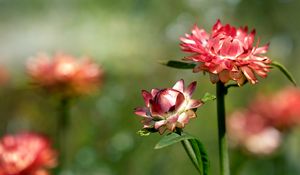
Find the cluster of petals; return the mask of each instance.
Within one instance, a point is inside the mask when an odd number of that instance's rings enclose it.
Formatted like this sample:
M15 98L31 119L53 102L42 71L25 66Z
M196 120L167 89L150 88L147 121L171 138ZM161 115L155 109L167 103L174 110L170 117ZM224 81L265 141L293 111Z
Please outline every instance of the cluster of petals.
M0 175L49 175L48 170L56 166L56 152L52 149L49 141L44 137L40 135L32 133L23 133L15 135L7 135L3 137L0 141Z
M101 84L103 76L103 72L101 68L97 64L93 63L90 59L86 58L78 59L78 60L72 56L64 54L57 54L50 59L47 55L39 55L35 58L33 58L28 61L27 68L28 72L32 79L34 83L43 88L50 91L59 92L65 95L77 95L86 94L97 89Z
M239 145L245 147L249 152L257 154L268 154L273 152L280 146L282 134L300 125L300 89L289 87L278 92L272 96L263 96L261 95L252 101L247 109L243 111L234 112L228 120L227 124L230 138L235 145Z
M183 37L180 38L181 42L180 44L182 51L193 54L183 59L197 63L193 71L196 72L203 71L209 73L211 81L215 83L219 81L226 83L230 80L236 81L238 85L242 85L248 80L252 85L258 82L256 74L264 79L269 71L271 60L267 57L262 55L268 51L268 44L267 44L259 48L259 40L254 46L255 31L254 29L248 34L248 26L236 28L228 24L222 25L219 19L214 25L210 34L196 25L193 28L191 34L187 34Z
M196 117L195 109L201 106L204 103L200 100L190 99L194 91L196 86L196 82L192 82L186 89L184 86L184 80L178 80L172 88L160 89L153 89L149 92L144 90L142 91L142 95L145 103L145 107L138 107L135 109L135 113L143 118L141 122L144 129L153 129L157 130L162 135L166 130L173 131L177 128L183 128L188 123L190 119Z

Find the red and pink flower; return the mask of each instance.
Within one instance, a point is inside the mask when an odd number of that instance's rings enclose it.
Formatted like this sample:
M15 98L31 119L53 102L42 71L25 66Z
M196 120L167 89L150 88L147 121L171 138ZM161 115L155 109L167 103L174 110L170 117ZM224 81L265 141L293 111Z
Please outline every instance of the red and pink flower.
M0 175L49 175L49 172L47 170L56 166L56 152L52 149L49 141L44 137L40 135L32 133L21 133L23 134L11 135L7 135L3 137L0 141Z
M188 123L190 119L196 117L195 109L201 106L204 103L200 100L190 99L194 91L196 86L196 82L192 82L186 89L184 86L184 80L178 80L172 88L160 89L153 89L149 92L144 90L142 91L142 95L145 103L145 107L139 107L135 109L135 114L143 117L142 124L144 125L144 129L153 129L158 130L160 134L163 134L166 130L173 131L177 128L182 128Z
M187 34L179 39L181 40L180 46L184 52L192 53L193 55L186 57L185 60L193 61L197 64L193 71L197 72L201 71L209 73L211 81L215 83L219 81L226 83L230 80L236 81L239 85L243 85L247 81L254 85L258 81L256 75L265 78L269 72L271 60L267 57L262 55L268 51L268 44L261 47L259 47L259 40L254 47L255 30L252 30L249 34L247 26L245 27L236 28L228 24L224 25L218 20L212 29L211 34L207 33L204 29L200 29L196 24L194 27L191 34Z
M244 148L246 151L256 155L267 155L272 153L278 149L281 144L282 140L282 136L279 130L271 126L265 121L263 117L258 114L254 113L250 111L237 111L231 115L227 121L228 133L232 146L238 146Z
M29 75L32 77L34 83L47 90L61 93L65 95L79 95L88 93L98 88L101 84L103 76L103 72L101 68L97 64L93 63L90 59L86 58L81 59L77 60L73 57L69 55L61 54L57 54L51 59L45 55L39 55L37 58L29 60L27 67Z

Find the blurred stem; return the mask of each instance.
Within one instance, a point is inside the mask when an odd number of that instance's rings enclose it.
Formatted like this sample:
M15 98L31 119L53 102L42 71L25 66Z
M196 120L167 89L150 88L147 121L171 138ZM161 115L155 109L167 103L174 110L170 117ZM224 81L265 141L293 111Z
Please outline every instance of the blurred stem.
M70 111L70 98L66 97L62 97L60 100L59 110L58 113L58 117L57 121L58 121L57 125L58 125L57 129L58 137L58 142L59 160L60 169L62 169L66 167L68 162L67 163L68 158L67 154L68 154L67 138L69 125Z
M220 80L216 85L217 105L218 126L218 133L219 149L220 169L220 174L223 175L230 175L229 162L228 150L226 134L226 128L225 109L225 100L226 88L222 82Z

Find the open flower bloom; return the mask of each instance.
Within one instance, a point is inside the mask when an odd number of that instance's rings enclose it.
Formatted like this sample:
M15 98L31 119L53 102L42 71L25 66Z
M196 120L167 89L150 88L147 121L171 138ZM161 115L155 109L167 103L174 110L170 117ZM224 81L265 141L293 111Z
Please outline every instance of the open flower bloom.
M246 151L256 155L267 155L272 153L278 149L281 143L282 137L280 131L266 123L266 122L261 115L249 111L239 111L232 114L231 116L227 121L228 133L230 141L233 146L238 146L244 148Z
M224 25L218 20L212 29L211 34L207 33L204 29L200 29L196 24L194 27L191 34L187 34L183 37L180 38L181 42L180 46L184 52L192 53L192 55L185 58L185 60L193 61L197 64L193 71L196 72L203 71L209 73L211 81L215 83L219 81L226 83L230 80L236 81L240 86L244 84L247 79L252 84L257 83L256 75L265 78L269 70L271 61L268 57L264 56L268 49L268 44L261 47L259 47L259 40L254 47L255 30L252 30L249 34L247 26L245 27L236 28L228 24Z
M16 135L7 135L3 137L0 141L0 175L49 175L47 169L52 168L56 166L56 152L52 149L49 141L44 137L36 134L30 133L23 133Z
M96 64L87 58L85 58L78 60L71 56L63 54L57 54L51 59L44 55L40 55L36 58L29 60L27 66L28 72L32 79L34 83L47 90L61 93L68 96L85 94L90 92L98 88L101 84L103 76L103 72L101 68Z
M145 107L139 107L135 109L135 114L143 117L142 123L145 129L153 128L159 131L160 134L163 134L166 130L173 131L177 128L182 128L188 123L191 118L195 118L196 114L193 109L200 107L204 103L200 100L191 99L192 94L194 91L196 86L196 82L192 82L186 89L184 86L184 80L178 80L172 88L160 89L152 89L150 93L144 90L142 91L142 95L145 103Z
M250 105L249 110L259 114L264 117L265 120L273 126L280 130L289 130L298 125L299 127L300 123L300 90L296 88L292 87L288 87L288 88L282 90L278 92L272 96L258 96Z

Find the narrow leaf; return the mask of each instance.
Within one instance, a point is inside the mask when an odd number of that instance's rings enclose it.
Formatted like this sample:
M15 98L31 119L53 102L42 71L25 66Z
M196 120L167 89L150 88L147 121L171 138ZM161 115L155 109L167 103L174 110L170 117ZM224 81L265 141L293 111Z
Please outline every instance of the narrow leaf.
M279 69L286 77L289 81L291 81L296 87L296 82L292 75L291 74L286 68L286 67L278 62L274 61L270 64L273 66Z
M181 142L182 143L184 148L195 167L199 173L201 175L208 175L209 165L208 156L205 150L203 145L199 140L192 136L186 133L182 133L182 135L176 134L177 133L172 133L170 134L165 136L156 144L155 149L158 149L166 147L176 143Z
M206 103L208 101L215 100L216 98L216 96L212 94L208 93L205 93L201 100L202 102Z
M197 65L193 63L182 62L182 61L171 60L166 62L162 62L160 63L169 67L180 69L192 69Z
M175 133L171 133L171 134L166 135L156 144L154 148L156 149L160 149L171 145L182 141L183 140L191 139L193 137L185 135L180 135Z

